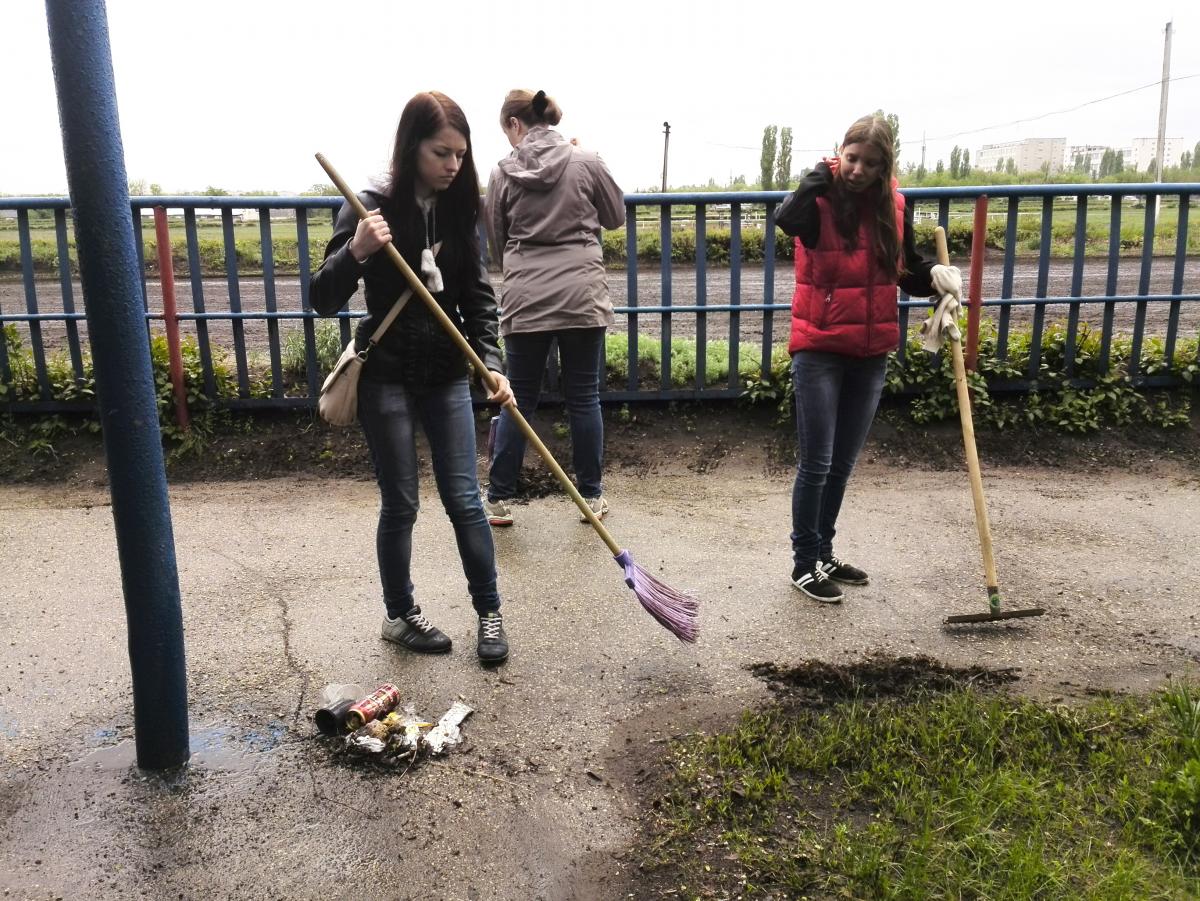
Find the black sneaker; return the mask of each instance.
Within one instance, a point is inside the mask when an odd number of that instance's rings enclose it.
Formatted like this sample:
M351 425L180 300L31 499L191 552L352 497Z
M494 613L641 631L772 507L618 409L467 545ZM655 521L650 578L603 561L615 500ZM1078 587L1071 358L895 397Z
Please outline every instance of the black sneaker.
M838 603L842 601L844 596L841 590L830 581L820 562L818 562L811 571L804 571L798 566L794 568L792 575L792 585L813 599L823 603Z
M831 555L828 559L821 562L821 566L828 577L835 582L851 585L866 585L869 580L868 575L865 571L841 561L835 556Z
M419 606L415 606L407 613L394 619L385 616L383 621L381 635L383 639L393 642L416 652L432 654L450 652L452 643L450 638L430 623L422 614Z
M477 654L483 664L497 664L503 662L509 654L509 647L503 625L502 615L497 611L491 611L479 617Z

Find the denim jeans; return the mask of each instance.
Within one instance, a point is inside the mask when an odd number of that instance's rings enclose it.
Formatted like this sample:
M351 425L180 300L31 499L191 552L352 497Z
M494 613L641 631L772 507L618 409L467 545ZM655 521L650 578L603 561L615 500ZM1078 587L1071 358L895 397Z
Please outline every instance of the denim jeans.
M886 374L886 355L858 358L835 353L800 351L794 354L792 360L799 456L792 501L792 549L795 564L804 571L811 570L818 559L827 559L832 553L835 526L849 478L876 411Z
M469 591L475 610L480 614L500 608L492 533L484 512L478 484L474 419L468 382L465 377L440 385L419 389L362 379L359 384L358 410L381 492L381 506L376 538L376 547L385 605L391 618L408 612L414 606L414 587L410 577L413 527L419 510L416 432L418 422L423 428L429 445L436 484L444 508L452 524Z
M586 498L597 498L602 494L603 424L599 401L599 377L604 345L605 327L594 327L511 334L505 338L506 368L518 409L528 419L537 408L552 339L557 338L561 363L561 379L572 443L573 462L578 491ZM503 410L497 427L494 454L489 473L489 500L512 498L516 493L518 476L526 448L526 439L508 412Z

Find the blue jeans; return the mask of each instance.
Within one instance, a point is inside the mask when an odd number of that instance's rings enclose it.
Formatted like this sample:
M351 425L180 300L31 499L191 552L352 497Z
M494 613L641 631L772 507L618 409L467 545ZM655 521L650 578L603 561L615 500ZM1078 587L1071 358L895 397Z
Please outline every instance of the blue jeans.
M413 527L419 510L416 430L418 423L423 427L430 449L434 474L442 504L452 524L474 609L481 615L500 608L492 533L483 509L478 482L474 419L468 382L465 377L440 385L420 389L362 379L359 384L358 411L381 492L381 507L376 536L376 548L385 604L390 618L406 613L414 606L413 587L410 577Z
M886 355L858 358L833 353L802 351L793 354L792 364L799 456L792 501L792 545L794 562L802 571L810 571L818 559L827 559L832 553L836 522L850 475L866 438L878 404L886 374Z
M561 379L572 443L573 463L578 491L586 498L597 498L602 494L603 424L599 401L599 377L603 356L605 327L594 327L511 334L505 338L506 368L518 409L528 419L537 408L552 339L557 338L561 363ZM489 500L510 499L516 494L518 475L524 458L527 441L508 411L503 410L497 427L494 454L489 473Z

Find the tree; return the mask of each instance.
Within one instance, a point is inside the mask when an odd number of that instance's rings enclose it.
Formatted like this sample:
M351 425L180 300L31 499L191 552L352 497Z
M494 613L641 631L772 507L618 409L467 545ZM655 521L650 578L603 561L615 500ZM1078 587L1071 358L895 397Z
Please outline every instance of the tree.
M1113 165L1113 174L1119 174L1123 172L1125 168L1123 150L1117 151Z
M1005 162L1004 158L998 158L996 162L995 168L995 172L999 173L1004 170Z
M945 167L943 162L940 158L937 162L935 169L935 174L941 175L945 172Z
M1086 172L1088 160L1086 156L1082 153L1076 153L1073 163L1073 168L1074 172L1079 173Z
M949 168L951 177L957 179L959 176L959 170L961 151L957 144L953 146L950 155L950 163Z
M147 185L145 179L136 179L128 182L128 193L132 196L143 196L147 194Z
M149 191L151 195L161 195L164 193L161 185L157 183L151 183L149 186Z
M1192 153L1192 157L1193 165L1200 164L1200 141L1198 141L1195 146Z
M917 166L916 171L916 177L918 181L923 181L926 177L928 173L926 168L923 164Z
M960 161L959 173L961 178L966 178L970 172L970 159L969 150L964 148L962 154Z
M205 196L226 196L230 193L226 190L209 184L202 193Z
M775 170L775 187L784 190L789 189L791 178L792 156L792 127L783 127L780 132L780 137L778 153Z
M1114 154L1111 148L1106 148L1101 157L1098 172L1098 178L1103 178L1110 174L1113 168Z
M773 125L765 126L762 141L762 149L760 161L761 181L761 190L772 190L775 160L777 148L777 127Z
M1181 153L1180 162L1180 168L1186 169L1190 169L1192 165L1192 155L1190 151L1185 151Z
M1011 175L1016 175L1018 171L1015 161L1013 157L1008 157L1005 163L1005 173Z
M881 109L877 109L874 114L885 119L889 126L893 134L894 154L894 160L898 163L900 156L901 149L900 134L900 121L898 115L891 113L886 113Z

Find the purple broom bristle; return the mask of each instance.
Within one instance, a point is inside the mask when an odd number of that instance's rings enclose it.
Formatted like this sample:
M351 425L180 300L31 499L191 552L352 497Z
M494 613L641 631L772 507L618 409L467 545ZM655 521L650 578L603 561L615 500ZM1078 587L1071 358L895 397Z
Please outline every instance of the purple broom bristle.
M662 582L635 562L628 550L624 550L613 559L624 569L626 583L634 592L644 609L657 621L682 641L692 643L697 640L699 633L698 619L699 603L693 596L676 590Z

